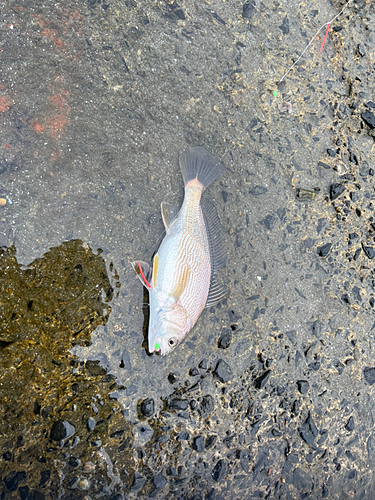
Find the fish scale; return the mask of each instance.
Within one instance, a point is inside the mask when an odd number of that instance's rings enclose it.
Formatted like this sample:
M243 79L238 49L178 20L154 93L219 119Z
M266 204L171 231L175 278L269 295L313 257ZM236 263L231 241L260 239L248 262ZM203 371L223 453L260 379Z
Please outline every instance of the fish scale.
M227 289L216 281L216 271L225 264L225 254L223 247L219 220L212 204L202 203L201 197L204 191L226 168L203 147L194 147L180 155L180 164L185 183L185 194L183 204L180 210L166 203L162 203L162 213L166 234L154 259L152 269L146 262L134 262L133 266L141 281L149 289L150 319L148 335L148 343L150 353L155 351L165 355L173 351L195 324L204 308L214 305L225 297Z

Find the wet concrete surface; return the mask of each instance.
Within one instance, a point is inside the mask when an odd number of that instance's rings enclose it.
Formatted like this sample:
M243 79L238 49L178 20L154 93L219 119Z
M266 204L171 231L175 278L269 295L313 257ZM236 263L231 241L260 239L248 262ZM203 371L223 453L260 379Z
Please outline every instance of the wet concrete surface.
M294 498L368 499L374 487L375 446L374 429L374 275L372 261L375 255L374 184L374 15L370 0L353 0L332 24L321 52L325 28L293 70L279 82L321 25L339 13L346 2L200 2L92 1L84 2L2 2L0 34L1 79L0 94L0 261L1 313L0 348L1 417L0 499L177 498L181 499ZM160 201L181 202L184 189L177 159L183 149L202 144L226 164L228 170L205 194L215 202L224 230L228 262L220 277L232 291L227 301L206 311L181 346L165 359L145 351L146 297L129 263L135 259L150 260L162 236Z

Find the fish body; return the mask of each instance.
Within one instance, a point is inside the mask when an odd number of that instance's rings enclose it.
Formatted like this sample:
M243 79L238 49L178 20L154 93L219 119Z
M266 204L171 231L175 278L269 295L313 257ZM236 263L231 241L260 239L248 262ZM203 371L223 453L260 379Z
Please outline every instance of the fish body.
M166 234L153 261L152 268L143 262L134 262L133 266L144 285L149 289L150 311L150 318L148 336L149 353L156 351L164 355L169 354L183 339L195 324L204 308L214 305L224 298L227 289L217 283L215 275L216 271L225 264L225 255L222 242L220 223L214 207L211 203L202 200L203 191L225 170L225 166L202 147L194 147L180 155L180 164L185 183L185 197L180 211L166 203L162 203L162 216L166 230Z

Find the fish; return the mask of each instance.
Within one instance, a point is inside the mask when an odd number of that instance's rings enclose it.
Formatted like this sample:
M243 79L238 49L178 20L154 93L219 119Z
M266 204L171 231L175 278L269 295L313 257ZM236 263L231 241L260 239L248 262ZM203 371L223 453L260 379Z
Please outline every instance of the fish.
M217 304L228 295L228 289L217 281L217 271L226 265L226 253L224 248L221 224L214 205L211 201L202 197L203 192L225 171L225 166L202 146L196 146L181 153L179 161L185 186L184 199L181 208L165 202L161 203L161 213L166 233L151 265L143 261L132 262L133 269L149 293L150 315L148 333L148 350L150 354L156 352L163 356L170 354L183 340L196 323L203 310Z

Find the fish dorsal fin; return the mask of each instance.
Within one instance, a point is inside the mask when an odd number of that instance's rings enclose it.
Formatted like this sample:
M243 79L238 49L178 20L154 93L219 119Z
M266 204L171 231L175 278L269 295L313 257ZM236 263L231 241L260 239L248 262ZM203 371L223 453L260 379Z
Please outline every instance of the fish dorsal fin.
M168 230L170 226L177 216L179 211L179 207L175 205L166 202L162 202L161 205L161 209L162 219L166 230Z
M225 266L226 262L225 248L223 243L222 230L219 218L213 203L207 200L202 200L201 206L206 228L211 260L211 277L209 293L205 307L210 307L215 305L225 298L228 294L228 290L225 286L218 284L215 274L220 268Z
M214 276L212 280L211 281L210 288L205 308L208 308L217 304L227 296L229 292L228 291L227 287L218 283L215 276Z
M211 264L211 277L222 267L224 267L226 263L226 254L223 240L221 224L214 205L211 201L206 200L202 200L201 205L203 215L205 223L210 252Z
M152 281L152 270L151 266L147 263L142 261L136 261L131 263L132 266L137 276L145 287L149 290L153 287L151 285Z

